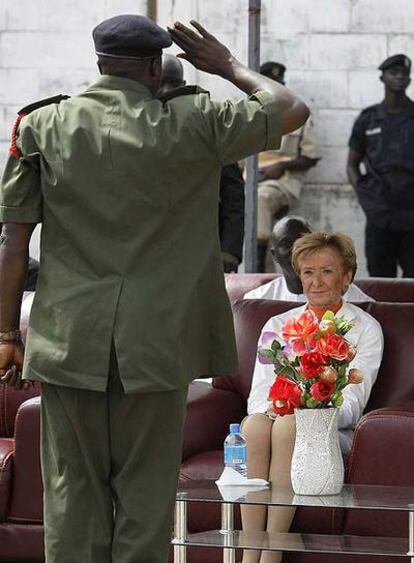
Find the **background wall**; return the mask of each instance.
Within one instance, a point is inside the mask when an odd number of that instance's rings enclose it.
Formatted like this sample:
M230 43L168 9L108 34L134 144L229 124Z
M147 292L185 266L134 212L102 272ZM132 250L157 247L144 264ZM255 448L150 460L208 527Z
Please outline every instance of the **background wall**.
M357 244L361 275L365 273L363 250L364 217L346 180L345 167L348 138L353 121L362 108L381 100L383 92L377 67L388 55L403 52L414 59L414 2L410 0L286 0L262 0L262 25L261 60L277 60L286 64L288 85L303 96L310 104L323 149L323 160L308 174L308 181L299 210L313 221L315 227L341 229L353 235ZM7 153L9 133L17 109L31 100L62 92L72 94L82 89L97 76L90 30L101 19L117 13L147 13L149 0L67 0L59 4L50 0L0 0L0 167ZM157 0L157 21L163 26L178 19L188 22L192 17L199 20L229 46L236 56L247 62L247 18L248 0ZM198 82L219 99L239 95L236 89L221 79L197 72L186 64L187 82ZM414 90L411 86L409 93L413 98Z

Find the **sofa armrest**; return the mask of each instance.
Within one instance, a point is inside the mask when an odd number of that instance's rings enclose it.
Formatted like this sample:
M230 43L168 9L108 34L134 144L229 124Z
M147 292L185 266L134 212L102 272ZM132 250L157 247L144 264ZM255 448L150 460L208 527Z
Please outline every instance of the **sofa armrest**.
M0 438L0 524L6 520L11 494L12 474L12 460L14 448L14 440L10 438Z
M372 411L362 417L355 431L354 441L350 459L348 475L348 482L352 484L390 485L403 486L414 486L414 403L409 403L401 406L384 408ZM367 510L346 510L342 534L390 537L406 537L408 533L408 518L406 513L395 511Z
M183 451L182 457L183 461L196 454L205 451L222 449L224 440L229 432L229 423L240 422L246 414L246 403L240 395L232 391L214 388L208 383L196 381L190 385L187 403L187 413L184 428Z
M18 523L43 523L43 492L40 467L40 397L35 397L24 402L20 407L16 416L15 429L15 449L13 459L13 484L9 520Z
M403 405L378 409L370 412L362 417L355 431L354 441L349 463L348 482L354 484L368 484L414 486L414 401Z

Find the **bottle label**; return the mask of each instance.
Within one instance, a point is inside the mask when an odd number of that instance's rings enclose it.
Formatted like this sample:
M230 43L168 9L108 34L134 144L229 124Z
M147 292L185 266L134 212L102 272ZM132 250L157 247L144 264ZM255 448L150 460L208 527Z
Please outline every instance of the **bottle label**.
M224 451L224 461L225 465L246 464L246 446L225 446Z

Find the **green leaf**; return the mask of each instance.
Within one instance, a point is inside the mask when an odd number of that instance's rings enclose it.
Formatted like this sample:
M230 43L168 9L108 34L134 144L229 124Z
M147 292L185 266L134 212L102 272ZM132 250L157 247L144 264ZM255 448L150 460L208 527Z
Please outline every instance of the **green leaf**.
M311 397L312 398L307 399L305 404L307 408L316 408L321 404L317 400Z
M335 315L333 311L327 310L322 317L321 321L322 320L333 320L335 319Z
M271 349L276 352L282 349L282 347L280 343L276 340L273 340L272 344L271 345Z
M333 395L331 399L333 406L338 407L342 406L344 399L342 392L338 391Z

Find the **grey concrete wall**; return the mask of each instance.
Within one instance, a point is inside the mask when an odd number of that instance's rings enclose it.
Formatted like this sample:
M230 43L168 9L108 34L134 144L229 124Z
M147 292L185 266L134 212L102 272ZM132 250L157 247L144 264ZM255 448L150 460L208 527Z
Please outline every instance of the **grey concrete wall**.
M414 59L414 2L409 0L286 0L262 0L262 60L273 59L285 63L288 68L288 85L303 96L311 106L323 149L323 160L308 174L309 187L305 188L300 209L320 228L340 228L356 237L358 249L362 249L363 217L352 193L346 185L345 163L347 151L346 144L354 118L362 108L381 100L382 88L376 68L385 57L398 52L404 52ZM0 0L0 167L7 153L9 134L17 109L29 101L61 92L72 94L83 88L97 76L90 32L92 27L103 18L124 12L147 13L147 0L66 0L60 3L49 0ZM245 62L247 58L247 44L248 0L158 0L158 22L162 25L181 19L186 22L193 18L197 19L230 46L235 55ZM236 89L219 78L195 71L190 65L185 64L188 82L197 82L209 89L214 97L221 99L241 95ZM361 273L365 271L361 250ZM414 94L413 86L408 93Z

